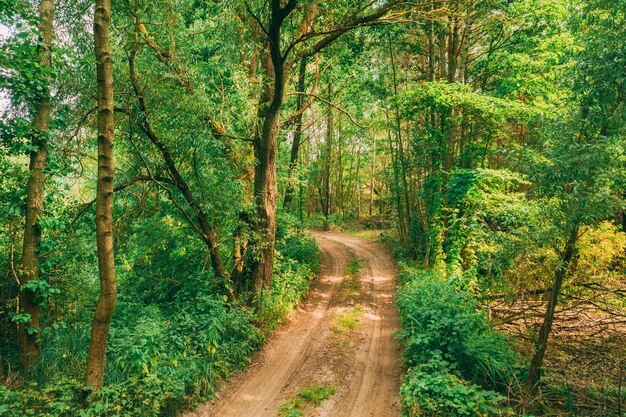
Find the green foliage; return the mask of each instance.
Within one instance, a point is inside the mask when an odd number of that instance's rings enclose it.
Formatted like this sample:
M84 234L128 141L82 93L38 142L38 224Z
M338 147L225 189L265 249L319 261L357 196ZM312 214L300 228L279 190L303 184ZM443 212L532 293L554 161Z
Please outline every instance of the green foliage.
M48 282L41 280L30 280L21 286L21 291L30 291L34 296L34 302L40 304L48 300L52 296L60 294L60 289L52 288Z
M362 268L362 263L361 259L351 252L348 252L348 262L345 269L345 274L348 279L352 280L357 277Z
M330 330L336 333L343 334L349 333L358 327L360 318L364 312L363 308L359 305L356 306L345 311L339 312L335 312L333 315L333 319L330 325Z
M409 370L402 397L407 412L428 415L498 415L499 393L522 376L504 338L493 330L477 306L494 295L506 302L549 286L569 230L581 230L575 261L562 289L566 295L593 296L594 305L623 309L625 301L591 293L622 288L624 236L612 222L623 212L626 181L625 119L626 7L625 0L535 0L451 1L433 11L402 3L384 19L400 17L405 24L362 27L310 59L305 79L307 103L298 165L292 179L287 177L293 113L301 95L293 93L296 63L286 81L276 166L280 192L289 183L297 187L290 209L299 216L278 213L275 276L256 309L226 301L229 283L215 276L192 210L165 166L161 147L147 140L145 116L213 229L227 270L233 268L234 245L250 239L255 220L250 141L259 126L259 100L266 76L261 64L263 32L238 3L165 0L113 3L112 51L116 115L115 241L119 302L111 330L105 389L87 397L81 388L93 310L98 291L93 204L95 173L93 39L85 34L93 13L87 2L57 2L51 69L41 64L36 1L0 0L0 277L0 354L4 363L17 364L16 324L29 324L29 314L15 314L19 291L33 292L40 310L43 361L20 377L13 391L0 386L0 415L139 415L172 415L184 406L211 396L222 379L241 369L266 335L287 317L304 295L320 264L314 240L300 234L302 228L385 228L397 220L405 241L393 248L396 255L415 260L430 272L404 270L400 297ZM18 278L30 153L37 149L30 139L48 138L44 216L36 222L44 237L37 249L41 278L21 285ZM320 35L351 19L354 1L319 2L312 27ZM52 94L50 130L42 133L33 128L34 109L49 83ZM129 78L129 51L136 46L135 68L148 110L141 113ZM284 41L301 30L297 22L312 2L300 1L282 29ZM358 326L358 308L337 319L342 332ZM319 212L325 180L332 212L325 218ZM315 40L304 35L291 52L302 52ZM351 257L346 272L351 279L358 274L360 265ZM250 8L264 19L263 1L252 1ZM384 2L373 2L360 11L366 14ZM589 286L583 290L571 287L582 281ZM145 34L132 33L139 22ZM334 141L327 149L326 130Z
M336 392L336 388L331 385L325 385L313 384L299 390L297 395L306 401L315 405L319 405L328 398Z
M315 240L311 236L305 235L297 235L291 233L277 242L277 249L284 259L290 259L309 267L312 272L318 272L320 265L320 255Z
M477 383L493 387L507 385L514 376L516 359L509 349L506 339L491 328L484 313L477 310L477 303L471 295L458 290L453 280L441 280L431 273L404 270L403 275L403 284L398 297L398 304L401 310L403 325L403 336L406 348L405 357L409 366L428 362L434 357L440 357L457 368L463 377Z
M315 277L320 266L319 254L314 238L294 235L290 233L277 243L277 252L275 264L275 273L271 289L266 290L265 296L261 298L261 304L258 316L267 332L273 330L290 314L303 298L307 291L309 282Z
M70 329L63 323L44 335L43 361L32 371L42 382L14 391L3 387L0 391L0 408L7 417L47 415L53 417L86 416L173 416L182 408L211 397L223 379L243 369L249 360L251 353L259 347L265 334L279 325L301 300L319 267L319 255L314 239L297 235L288 230L278 243L275 277L271 291L266 291L260 310L255 313L248 307L228 304L225 296L217 294L214 284L205 274L183 275L184 280L168 292L168 296L156 298L151 294L144 294L145 299L135 296L136 289L149 287L150 276L134 275L132 285L121 287L121 295L111 327L104 388L86 397L81 384L88 338L89 316ZM189 265L194 252L178 252L181 263Z
M305 219L305 227L313 229L322 230L328 230L329 226L328 221L321 213L316 213L310 217Z
M451 371L448 363L440 359L433 359L427 363L418 365L410 369L404 381L400 390L403 408L406 416L411 417L437 417L443 415L453 417L467 416L474 417L508 416L513 415L510 411L504 409L499 405L505 398L496 392L485 390L479 386L468 382L460 378Z
M167 382L154 377L150 377L139 380L128 380L121 384L110 384L93 394L89 394L78 380L64 379L52 381L43 388L33 384L24 389L17 391L11 391L0 385L0 415L8 417L44 416L49 417L108 417L139 416L156 417L164 415L173 415L168 407L168 402L172 395L171 381Z
M403 405L408 416L434 416L438 415L467 416L488 416L507 415L498 408L504 397L494 391L506 391L519 373L517 357L510 349L504 336L492 329L483 313L478 311L476 302L470 294L459 290L454 280L443 280L433 272L422 272L405 267L401 275L402 285L399 291L398 299L402 320L402 337L405 347L405 360L410 369L402 388Z
M295 396L280 406L278 410L278 415L281 417L301 417L303 409L309 404L316 406L321 404L332 395L336 392L335 387L329 384L322 385L316 384L311 384L311 385L301 388Z

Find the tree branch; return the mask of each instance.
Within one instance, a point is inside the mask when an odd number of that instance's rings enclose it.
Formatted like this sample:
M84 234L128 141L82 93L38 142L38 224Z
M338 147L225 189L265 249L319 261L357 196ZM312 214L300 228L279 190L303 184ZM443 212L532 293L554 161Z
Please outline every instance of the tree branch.
M354 118L348 111L337 105L317 95L311 93L301 92L295 92L288 95L307 95L313 97L328 106L334 108L338 110L349 118L350 122L356 126L363 129L368 129L372 126L370 125L365 126L357 122Z

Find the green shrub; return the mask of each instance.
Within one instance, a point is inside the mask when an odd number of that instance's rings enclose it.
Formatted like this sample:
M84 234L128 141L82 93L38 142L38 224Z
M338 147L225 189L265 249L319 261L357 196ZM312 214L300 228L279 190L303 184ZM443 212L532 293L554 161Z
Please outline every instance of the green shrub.
M104 388L89 396L82 385L91 319L89 315L48 337L43 345L43 359L33 372L32 384L13 391L0 386L0 417L44 416L49 417L141 417L173 416L182 409L212 396L222 380L245 367L252 352L260 346L264 333L276 327L299 303L319 267L319 256L314 239L295 234L286 227L277 245L276 264L273 285L266 293L259 311L240 305L230 305L211 273L195 271L195 252L177 253L180 265L187 265L189 269L172 270L159 267L159 278L153 283L148 267L161 261L151 259L144 265L128 274L121 284L119 300L110 331ZM156 284L159 290L142 291ZM194 257L185 264L184 257Z
M516 357L511 351L505 338L491 328L484 313L477 310L476 301L467 293L458 291L452 281L442 281L427 273L408 272L403 274L404 283L399 293L398 302L402 315L403 327L402 335L406 346L405 357L409 366L428 362L434 356L439 356L457 368L461 376L476 383L492 388L496 388L508 385L510 377L515 375L517 362Z
M286 236L278 242L276 248L284 260L285 259L293 260L302 265L306 265L311 271L316 272L319 270L320 264L320 257L317 245L313 237L291 234ZM279 270L281 269L281 264L278 264L274 267Z
M264 331L273 331L296 307L305 295L310 281L315 278L320 266L319 252L315 240L309 236L300 236L291 233L284 235L277 245L272 287L266 290L264 298L262 296L258 318L262 320Z
M498 404L504 399L501 395L493 391L488 391L477 385L469 383L456 375L450 372L449 366L445 361L438 359L431 359L428 363L415 366L408 373L401 387L401 395L403 408L407 417L437 417L441 416L454 417L460 416L481 417L501 416L512 415L507 411L503 411Z
M403 327L401 334L405 347L405 360L410 369L401 388L402 403L406 416L470 416L483 417L511 415L508 408L499 406L504 397L496 391L505 392L516 380L519 369L517 356L511 351L505 338L491 327L484 313L478 310L476 301L469 293L459 290L457 280L438 280L436 272L413 269L403 266L401 276L402 284L398 294L398 304L400 309Z
M316 275L308 266L300 264L293 260L288 259L277 262L271 289L265 291L265 295L261 300L260 310L258 316L263 322L263 326L266 331L274 330L295 308L305 295L310 281Z
M312 229L323 230L328 230L329 226L328 220L320 213L313 213L311 216L304 219L304 227Z

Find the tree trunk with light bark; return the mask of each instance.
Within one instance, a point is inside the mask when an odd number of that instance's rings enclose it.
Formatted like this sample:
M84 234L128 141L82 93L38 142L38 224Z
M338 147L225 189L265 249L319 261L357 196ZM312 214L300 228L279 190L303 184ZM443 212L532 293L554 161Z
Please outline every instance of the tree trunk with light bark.
M87 360L86 385L98 390L102 387L104 374L109 328L115 309L117 298L113 240L113 222L114 136L113 80L109 29L111 18L111 0L96 0L94 20L94 42L96 58L97 86L97 118L98 170L96 201L96 222L97 250L100 284L100 295L94 316Z

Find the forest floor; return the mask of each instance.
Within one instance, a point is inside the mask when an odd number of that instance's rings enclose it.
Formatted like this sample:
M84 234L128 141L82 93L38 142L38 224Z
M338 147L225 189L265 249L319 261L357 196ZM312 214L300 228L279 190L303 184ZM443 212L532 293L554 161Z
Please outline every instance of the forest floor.
M256 355L247 371L235 377L223 386L215 399L186 414L185 417L298 417L328 416L339 417L400 417L400 409L398 392L401 379L399 343L393 338L393 333L398 327L398 312L394 301L396 265L383 245L336 233L313 232L321 252L321 275L319 281L312 283L308 297L291 319L272 336L264 348Z

